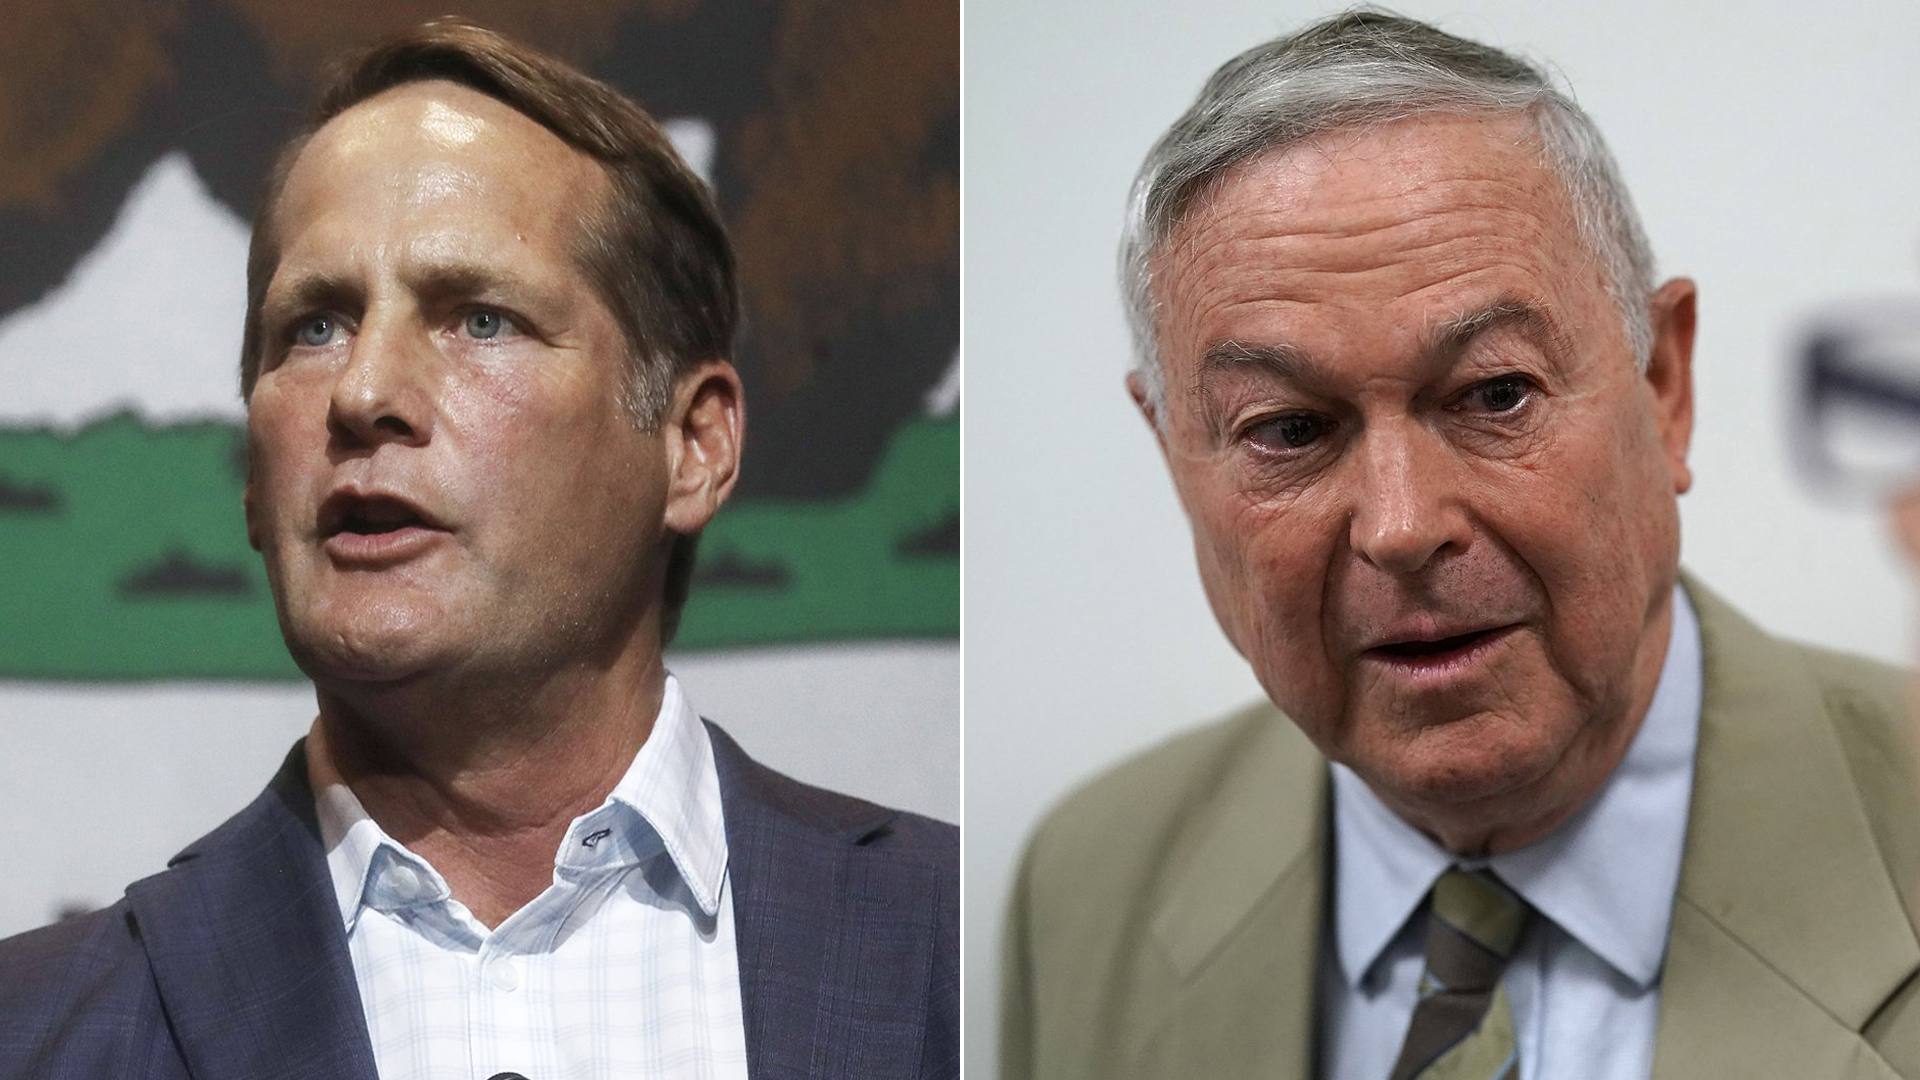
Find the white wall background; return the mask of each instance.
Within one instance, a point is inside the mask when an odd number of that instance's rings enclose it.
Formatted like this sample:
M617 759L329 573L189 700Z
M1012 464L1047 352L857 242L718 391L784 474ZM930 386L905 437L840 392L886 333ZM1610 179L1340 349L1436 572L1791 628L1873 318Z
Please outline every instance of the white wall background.
M1199 588L1187 533L1159 458L1121 383L1128 351L1111 267L1125 190L1144 152L1219 63L1246 47L1335 10L1332 5L1233 2L967 0L965 26L964 342L968 406L965 422L966 982L968 1075L993 1075L1000 921L1014 861L1032 823L1072 786L1127 754L1256 697L1260 690L1215 626ZM1634 0L1580 4L1514 0L1399 0L1397 10L1556 65L1609 138L1644 217L1664 273L1692 275L1701 287L1694 492L1682 500L1684 563L1769 628L1891 660L1908 656L1911 589L1875 511L1818 503L1792 471L1788 357L1795 319L1823 302L1861 294L1920 293L1920 5L1907 0L1691 4Z

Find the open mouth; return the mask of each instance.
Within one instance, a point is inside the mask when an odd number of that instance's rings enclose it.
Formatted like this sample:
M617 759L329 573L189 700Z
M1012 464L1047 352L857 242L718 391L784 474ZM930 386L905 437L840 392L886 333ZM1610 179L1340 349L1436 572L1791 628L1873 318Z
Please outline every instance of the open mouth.
M336 532L376 535L394 532L406 528L424 524L422 517L406 504L390 499L355 500L346 508Z
M382 566L409 559L430 549L436 540L445 537L447 529L420 508L402 498L389 495L365 495L340 491L323 502L317 523L325 550L341 565Z
M1513 626L1499 626L1428 640L1409 640L1386 643L1368 650L1369 655L1397 666L1418 669L1442 668L1466 661L1488 648L1511 631Z
M1392 643L1377 647L1376 651L1389 656L1409 658L1432 657L1468 648L1474 644L1490 637L1497 630L1489 629L1470 632L1430 641L1408 641Z
M330 538L337 535L366 536L384 535L410 528L438 528L437 524L416 507L401 499L389 496L364 496L341 494L330 498L322 505L319 524L321 536Z

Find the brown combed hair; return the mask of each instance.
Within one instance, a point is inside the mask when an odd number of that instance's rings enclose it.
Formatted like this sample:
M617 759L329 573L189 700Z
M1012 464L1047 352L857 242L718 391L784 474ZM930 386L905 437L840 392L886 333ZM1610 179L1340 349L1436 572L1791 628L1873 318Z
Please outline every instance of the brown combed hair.
M457 17L441 17L396 34L341 62L322 94L309 126L287 142L269 175L249 247L247 299L240 369L242 398L250 398L261 362L260 312L266 290L280 258L274 214L288 175L313 133L337 115L388 90L413 82L444 80L487 94L539 123L570 146L601 164L613 189L597 213L582 223L574 255L618 321L627 342L631 370L624 403L636 423L648 430L665 416L676 376L705 360L730 358L739 321L739 303L733 250L708 188L685 164L656 120L617 90L557 59ZM663 601L663 636L670 640L690 586L697 536L678 536L669 557Z

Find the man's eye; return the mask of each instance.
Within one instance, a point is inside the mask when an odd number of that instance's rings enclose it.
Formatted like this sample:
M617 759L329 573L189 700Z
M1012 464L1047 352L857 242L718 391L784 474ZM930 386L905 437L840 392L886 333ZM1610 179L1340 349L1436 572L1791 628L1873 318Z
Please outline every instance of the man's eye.
M295 340L297 344L307 347L322 347L332 342L338 329L338 322L330 315L317 315L303 321L295 328Z
M1247 434L1251 440L1270 449L1301 449L1317 441L1327 433L1330 423L1326 418L1309 413L1296 413L1279 416L1257 423L1249 428Z
M463 328L470 337L480 340L493 339L508 330L508 322L500 312L490 309L482 308L469 311L464 317Z
M1492 379L1470 388L1467 394L1467 403L1485 412L1500 413L1510 412L1525 404L1530 395L1532 386L1523 376L1507 375Z

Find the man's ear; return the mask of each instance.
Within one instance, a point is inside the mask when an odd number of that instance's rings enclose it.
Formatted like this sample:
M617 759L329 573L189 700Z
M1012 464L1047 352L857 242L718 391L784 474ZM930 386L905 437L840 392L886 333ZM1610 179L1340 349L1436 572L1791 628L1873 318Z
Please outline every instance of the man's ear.
M1645 375L1665 454L1674 479L1675 494L1683 494L1690 488L1692 478L1687 458L1694 418L1693 389L1691 370L1697 311L1697 288L1690 279L1676 278L1665 283L1649 298L1648 313L1653 332L1649 363Z
M711 359L676 378L671 406L662 421L668 452L669 483L663 524L683 537L696 534L712 519L731 492L737 478L744 433L744 396L741 381L731 362Z
M1137 371L1129 373L1126 378L1126 385L1130 395L1155 437L1163 453L1167 450L1165 435L1161 423L1162 418L1158 414L1146 391L1145 385Z

